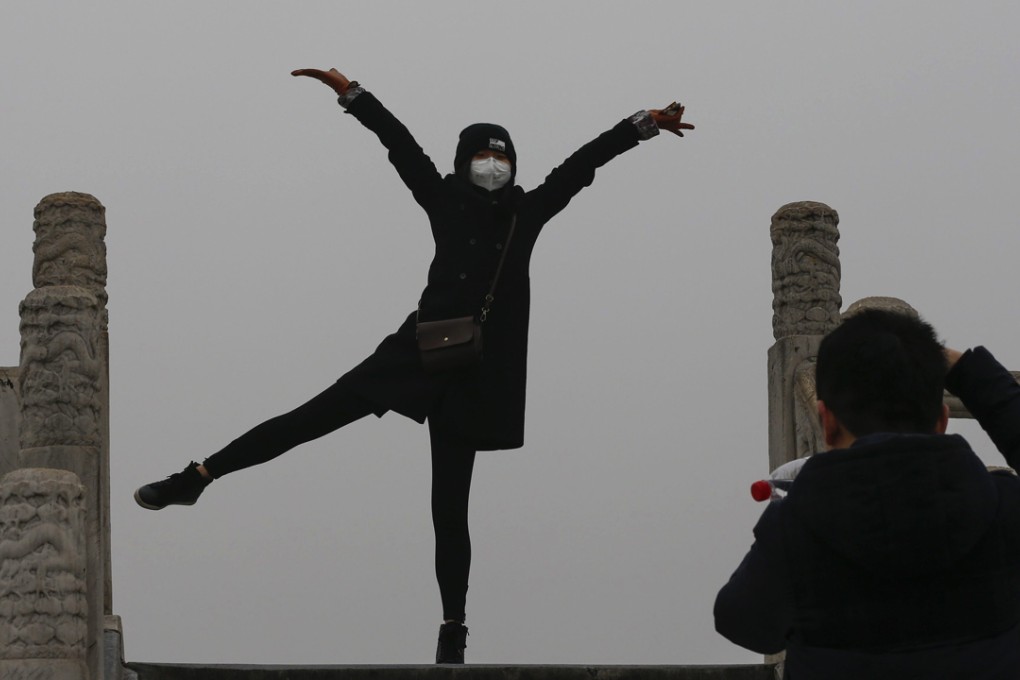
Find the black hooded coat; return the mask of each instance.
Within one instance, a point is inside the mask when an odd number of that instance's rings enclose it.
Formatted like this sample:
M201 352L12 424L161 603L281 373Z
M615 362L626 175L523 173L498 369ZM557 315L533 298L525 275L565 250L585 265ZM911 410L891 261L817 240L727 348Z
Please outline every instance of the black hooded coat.
M716 599L716 630L732 641L754 651L771 654L786 649L786 677L792 680L856 678L1020 678L1020 481L1015 474L989 472L960 435L882 434L860 438L849 448L814 455L804 465L785 498L770 503L755 528L755 544ZM1014 469L1020 464L1020 386L982 347L965 353L947 376L947 387L961 398Z
M410 133L370 92L363 92L351 102L346 110L379 137L401 179L428 216L436 248L418 310L411 313L395 333L385 338L372 355L341 378L351 389L376 405L376 415L392 410L422 423L428 416L478 450L508 449L523 446L530 290L529 265L534 243L545 223L565 207L574 195L592 183L596 169L640 142L636 126L626 119L579 149L548 175L541 185L527 193L512 182L492 194L475 186L458 174L441 175ZM421 366L415 339L416 318L425 321L477 315L493 278L514 214L516 226L499 281L492 310L483 328L483 359L478 369L438 375L425 374Z

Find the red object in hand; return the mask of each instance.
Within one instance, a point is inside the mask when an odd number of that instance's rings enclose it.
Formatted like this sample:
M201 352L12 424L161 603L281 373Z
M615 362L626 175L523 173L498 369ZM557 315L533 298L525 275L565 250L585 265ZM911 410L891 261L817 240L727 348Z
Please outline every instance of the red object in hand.
M766 480L760 480L753 483L750 490L753 499L758 502L762 502L770 499L772 495L773 491L772 485Z
M773 470L768 478L754 482L751 486L751 494L753 499L758 502L781 498L792 487L794 480L809 457L802 457L788 462Z

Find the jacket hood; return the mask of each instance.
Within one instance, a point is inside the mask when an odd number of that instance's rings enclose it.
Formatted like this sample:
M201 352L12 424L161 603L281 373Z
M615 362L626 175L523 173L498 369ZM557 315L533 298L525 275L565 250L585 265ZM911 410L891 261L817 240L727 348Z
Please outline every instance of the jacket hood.
M910 435L893 435L872 443L858 443L850 448L817 454L806 462L784 501L813 536L865 569L893 576L928 573L950 567L967 554L987 531L998 510L997 488L989 472L960 435Z

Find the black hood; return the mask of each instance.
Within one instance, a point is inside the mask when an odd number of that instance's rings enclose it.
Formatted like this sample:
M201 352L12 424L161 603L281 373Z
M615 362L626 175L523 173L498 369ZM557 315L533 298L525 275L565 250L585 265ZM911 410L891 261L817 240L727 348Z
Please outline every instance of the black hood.
M501 152L509 159L511 166L511 176L508 186L515 183L517 167L517 157L515 147L508 133L504 127L490 123L475 123L462 130L460 134L455 154L454 165L455 172L469 181L469 162L476 153L485 150L492 150Z
M475 123L463 129L459 136L457 148L455 154L454 166L457 171L468 162L474 154L484 150L492 150L505 154L512 164L516 165L517 158L515 148L507 130L502 126L490 123Z
M929 573L950 567L966 555L986 532L998 509L998 495L992 476L960 435L891 435L881 440L815 455L803 467L784 501L811 534L866 570L891 576Z

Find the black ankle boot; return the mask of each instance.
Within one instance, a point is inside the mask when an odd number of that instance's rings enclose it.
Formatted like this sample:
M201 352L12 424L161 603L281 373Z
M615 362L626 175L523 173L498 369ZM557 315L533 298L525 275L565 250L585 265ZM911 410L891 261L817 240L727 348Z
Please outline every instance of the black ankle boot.
M466 647L466 638L468 634L468 628L461 623L455 621L442 624L439 631L436 659L436 664L464 664L464 651Z
M198 470L198 464L193 462L181 472L173 474L165 480L145 485L136 490L134 497L137 503L144 508L152 510L158 510L170 505L193 505L204 490L213 480L204 477Z

